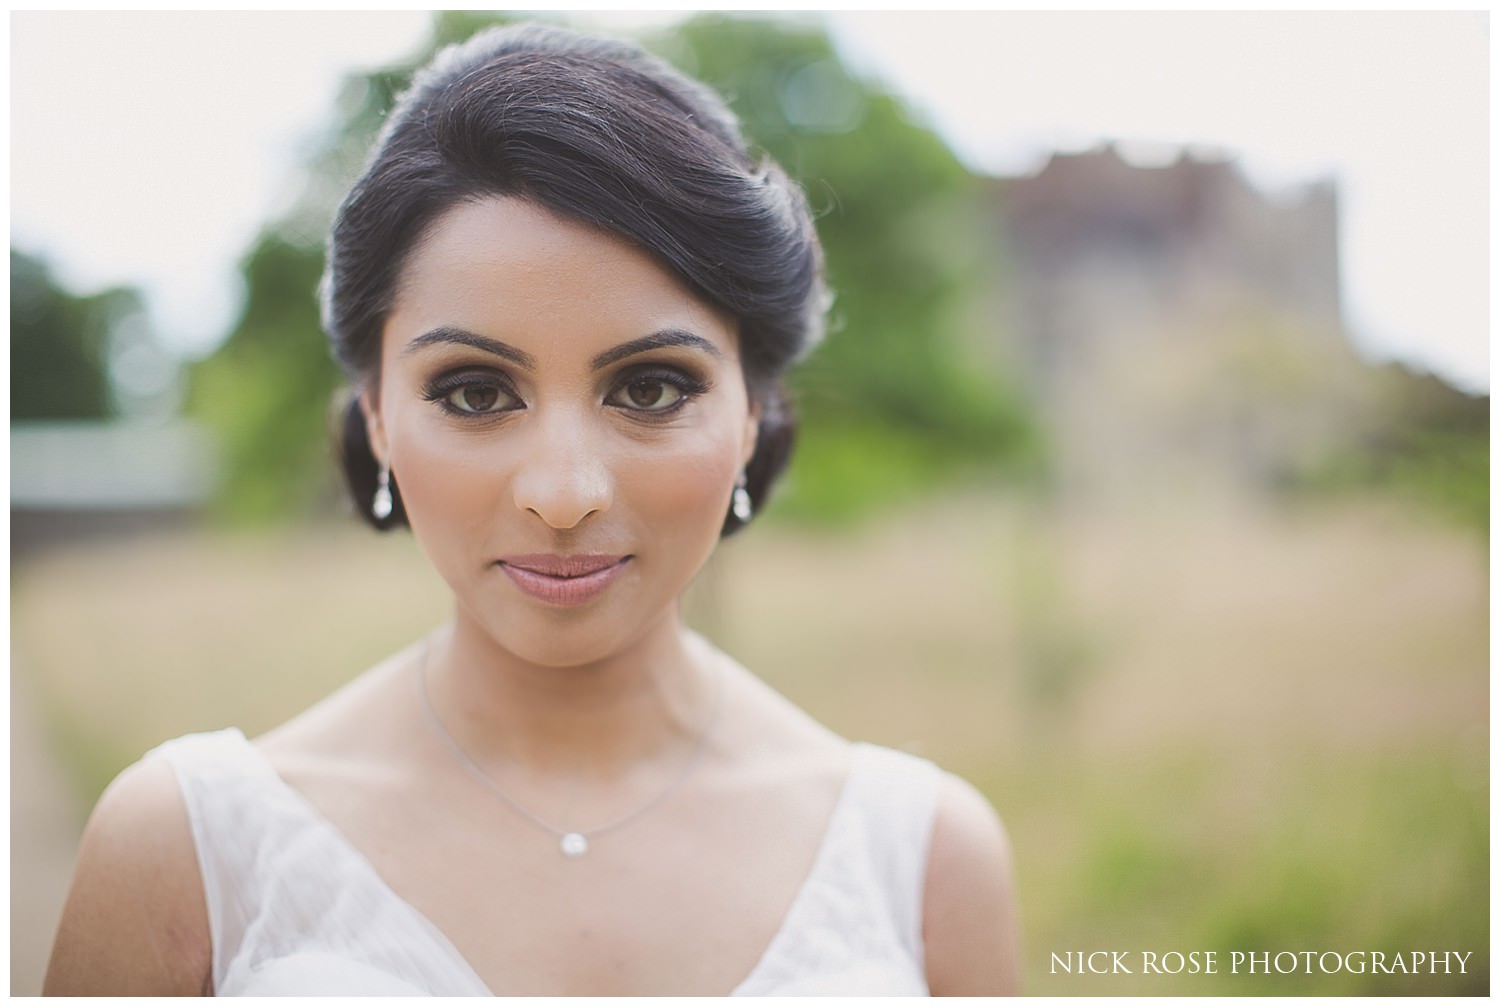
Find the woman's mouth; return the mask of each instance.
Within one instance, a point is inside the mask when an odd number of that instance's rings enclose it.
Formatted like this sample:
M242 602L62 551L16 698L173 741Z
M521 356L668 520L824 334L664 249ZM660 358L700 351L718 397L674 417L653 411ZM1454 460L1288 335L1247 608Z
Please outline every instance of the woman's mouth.
M632 556L589 554L566 556L551 554L534 554L502 557L497 564L523 592L547 604L564 607L584 604L602 594L624 570Z

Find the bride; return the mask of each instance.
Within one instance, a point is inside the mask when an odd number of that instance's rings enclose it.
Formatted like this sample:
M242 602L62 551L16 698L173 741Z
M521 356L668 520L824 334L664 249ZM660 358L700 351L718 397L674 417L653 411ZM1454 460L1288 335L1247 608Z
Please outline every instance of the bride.
M452 619L280 728L250 741L234 729L169 741L118 777L88 823L45 986L48 994L996 994L1016 990L1018 963L1008 847L996 815L974 789L916 757L834 736L682 623L678 601L719 540L749 522L787 460L793 430L779 375L820 337L824 302L819 248L803 197L776 166L753 158L718 96L631 46L535 25L492 30L439 54L400 102L332 228L323 294L325 328L355 391L344 418L341 456L358 509L379 529L407 526L453 593Z

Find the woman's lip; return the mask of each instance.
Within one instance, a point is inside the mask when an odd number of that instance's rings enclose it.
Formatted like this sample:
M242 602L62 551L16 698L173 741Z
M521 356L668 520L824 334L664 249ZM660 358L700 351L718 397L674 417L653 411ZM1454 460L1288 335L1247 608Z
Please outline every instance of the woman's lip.
M561 555L556 554L527 554L502 557L497 561L504 565L555 578L575 578L585 576L622 562L629 557L624 555L590 554Z
M631 557L592 554L571 556L539 554L502 557L497 564L523 592L545 603L561 606L579 605L591 600L604 592L624 569Z

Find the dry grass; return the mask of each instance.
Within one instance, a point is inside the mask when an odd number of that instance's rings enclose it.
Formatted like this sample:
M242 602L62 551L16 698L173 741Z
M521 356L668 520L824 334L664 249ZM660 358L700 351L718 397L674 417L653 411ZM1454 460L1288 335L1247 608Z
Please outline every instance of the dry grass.
M841 536L762 527L725 546L692 593L691 616L728 650L838 731L924 752L983 787L1006 818L1016 849L1027 932L1028 989L1037 993L1477 992L1487 988L1488 601L1486 559L1477 540L1376 507L1286 513L1203 507L1171 513L1050 515L982 494L945 500ZM55 556L13 572L13 654L67 755L85 801L122 765L167 736L234 723L256 732L284 718L445 616L446 593L407 538L376 539L350 527L255 539L193 533ZM1469 976L1381 979L1357 976L1084 978L1049 975L1049 952L1096 949L1472 949Z

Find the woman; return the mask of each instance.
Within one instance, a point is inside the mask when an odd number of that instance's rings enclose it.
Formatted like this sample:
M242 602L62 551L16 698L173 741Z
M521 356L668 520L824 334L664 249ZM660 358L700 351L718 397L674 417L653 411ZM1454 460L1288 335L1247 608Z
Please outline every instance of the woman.
M975 791L917 758L836 738L682 624L678 599L720 538L747 523L785 462L792 433L777 376L818 338L824 299L819 251L802 195L773 165L755 165L720 99L633 47L531 26L490 31L441 54L405 95L334 225L324 286L325 326L357 392L345 417L343 459L354 499L378 528L407 524L455 596L452 621L253 744L233 730L178 739L158 749L112 784L89 822L49 972L48 993L365 993L637 995L752 993L1001 993L1018 982L1008 854L998 819Z

